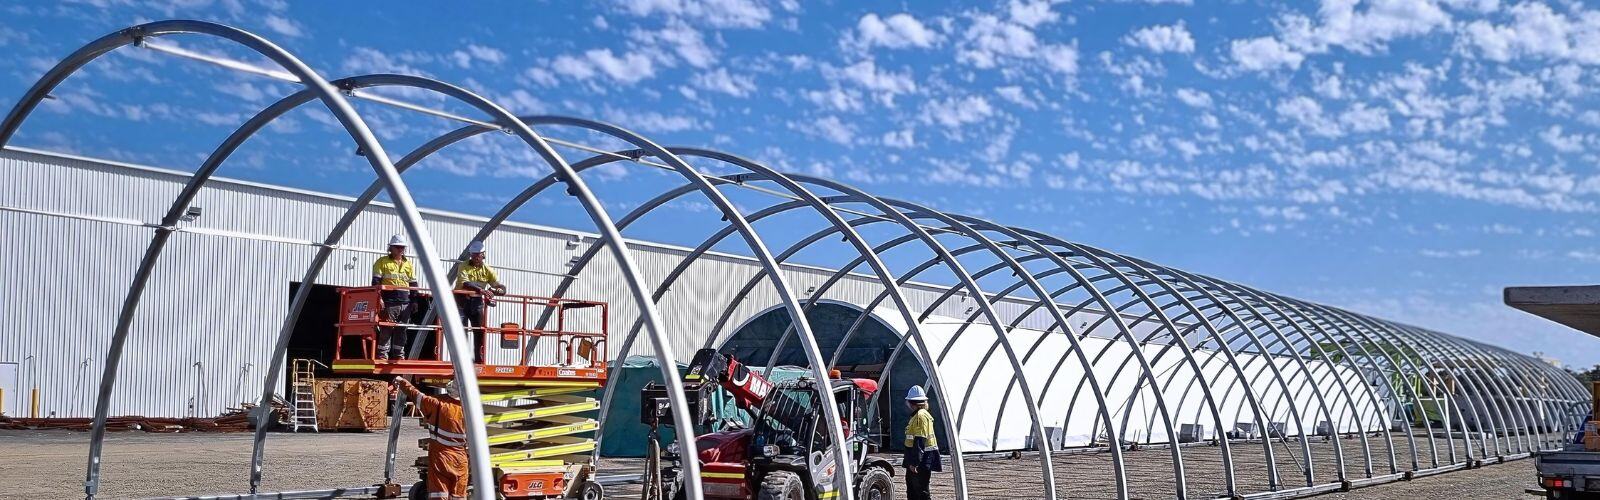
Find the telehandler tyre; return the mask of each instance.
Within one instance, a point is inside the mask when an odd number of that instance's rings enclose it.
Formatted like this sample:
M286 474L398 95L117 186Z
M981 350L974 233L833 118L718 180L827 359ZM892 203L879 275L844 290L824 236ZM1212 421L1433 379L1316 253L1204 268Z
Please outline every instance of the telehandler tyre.
M804 489L804 485L799 476L791 472L783 471L774 471L767 474L763 479L758 497L759 500L805 500L806 496Z
M860 500L892 500L894 496L894 484L889 472L880 467L872 467L866 470L855 497Z

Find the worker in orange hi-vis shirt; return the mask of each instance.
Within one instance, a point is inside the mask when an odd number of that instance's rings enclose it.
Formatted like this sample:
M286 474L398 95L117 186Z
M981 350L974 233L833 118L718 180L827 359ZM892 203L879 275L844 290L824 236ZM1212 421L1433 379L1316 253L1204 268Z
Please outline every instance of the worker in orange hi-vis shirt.
M439 397L426 395L403 377L396 377L393 382L397 388L404 391L420 411L423 426L428 429L431 439L428 447L427 498L455 499L466 498L470 479L469 458L466 451L467 439L465 433L462 408L455 380L444 386L445 396Z

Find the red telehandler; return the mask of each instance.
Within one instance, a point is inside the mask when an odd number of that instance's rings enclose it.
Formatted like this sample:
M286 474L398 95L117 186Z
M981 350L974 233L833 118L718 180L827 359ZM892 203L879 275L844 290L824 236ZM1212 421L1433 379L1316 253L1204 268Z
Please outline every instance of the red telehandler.
M869 456L868 401L878 388L874 380L835 378L820 384L809 377L773 383L730 356L704 348L695 354L683 379L689 412L697 422L674 426L679 433L707 432L695 438L705 499L824 500L838 498L834 454L844 450L854 460L854 475L849 482L858 500L887 500L893 497L893 466L887 461ZM646 480L646 498L664 493L677 500L684 497L681 457L674 444L661 454L657 427L673 424L665 386L651 383L642 390L642 422L651 426L650 463ZM718 390L727 391L738 408L748 413L753 424L747 426L736 419L717 419L711 397ZM830 438L821 404L837 404L847 440L843 447L835 445Z

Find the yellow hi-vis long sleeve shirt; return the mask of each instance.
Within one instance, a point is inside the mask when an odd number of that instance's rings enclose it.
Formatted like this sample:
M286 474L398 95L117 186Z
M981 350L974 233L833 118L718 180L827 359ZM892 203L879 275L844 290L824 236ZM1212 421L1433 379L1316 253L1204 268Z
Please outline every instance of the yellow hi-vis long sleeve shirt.
M459 268L456 281L455 286L459 288L466 283L478 283L486 286L498 282L497 276L493 269L486 263L481 266L475 266L469 263L463 263Z
M372 268L373 277L379 280L379 284L387 286L406 287L412 282L417 281L413 264L409 259L396 260L385 255L374 261Z
M925 449L938 449L934 428L934 420L927 408L919 408L911 417L905 430L905 447L910 448L916 445L915 438L920 437L925 439L924 443Z

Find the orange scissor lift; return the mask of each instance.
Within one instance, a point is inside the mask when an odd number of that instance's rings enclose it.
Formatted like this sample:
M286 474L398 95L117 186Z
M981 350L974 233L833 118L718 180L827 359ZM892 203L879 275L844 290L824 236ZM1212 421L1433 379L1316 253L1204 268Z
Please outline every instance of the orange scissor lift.
M469 334L485 337L478 357L486 362L475 365L484 409L490 456L501 498L600 498L600 487L594 480L593 452L599 423L590 415L600 407L594 396L606 381L608 305L604 302L505 294L493 297L494 307L485 307L485 328L468 328ZM383 290L414 290L403 287L372 286L340 289L341 303L333 371L341 373L380 376L411 375L439 385L454 377L454 370L436 335L442 328L437 324L421 325L388 321L381 316ZM379 327L405 327L412 331L436 334L431 358L379 361L375 355ZM360 358L345 357L346 338L358 342ZM533 321L548 324L553 319L554 329L529 328ZM419 471L426 471L426 457L418 459ZM426 449L426 438L418 444ZM456 291L463 296L474 292Z

